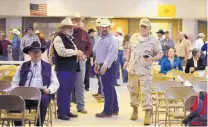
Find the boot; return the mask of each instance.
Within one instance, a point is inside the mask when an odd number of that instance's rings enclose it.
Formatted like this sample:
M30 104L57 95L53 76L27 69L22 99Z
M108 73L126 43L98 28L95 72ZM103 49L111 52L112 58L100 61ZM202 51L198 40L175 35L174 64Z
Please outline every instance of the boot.
M151 124L151 120L152 114L151 109L149 109L145 111L144 125L150 125Z
M138 118L138 107L133 107L133 112L130 119L133 120L137 120Z

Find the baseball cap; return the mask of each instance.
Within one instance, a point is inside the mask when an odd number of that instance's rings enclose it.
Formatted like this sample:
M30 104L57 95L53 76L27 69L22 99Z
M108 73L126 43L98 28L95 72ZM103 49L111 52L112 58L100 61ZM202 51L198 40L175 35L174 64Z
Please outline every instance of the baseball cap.
M140 26L146 26L150 27L151 25L151 23L149 19L147 18L142 18L140 21Z

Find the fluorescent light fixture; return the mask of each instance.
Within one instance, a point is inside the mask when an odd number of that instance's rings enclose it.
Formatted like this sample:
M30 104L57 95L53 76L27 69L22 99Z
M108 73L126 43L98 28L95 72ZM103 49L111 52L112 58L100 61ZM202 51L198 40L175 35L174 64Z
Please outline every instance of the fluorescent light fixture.
M159 19L174 19L171 17L150 17L148 18Z
M91 18L115 18L112 16L91 16Z

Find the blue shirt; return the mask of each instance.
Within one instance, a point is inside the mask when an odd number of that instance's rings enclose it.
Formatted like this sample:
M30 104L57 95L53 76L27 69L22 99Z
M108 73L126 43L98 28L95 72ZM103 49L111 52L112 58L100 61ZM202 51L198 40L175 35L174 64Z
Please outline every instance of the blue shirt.
M174 61L172 66L171 68L171 63L169 59L167 58L164 59L161 64L161 69L160 73L166 74L167 72L173 69L175 69L183 71L182 64L181 60L179 58L175 57L174 56Z
M107 67L110 68L112 63L116 60L118 52L118 49L117 48L112 34L108 33L110 34L105 35L107 36L102 36L100 40L97 44L95 52L96 59L95 63L100 64L102 64Z
M20 40L16 34L13 38L12 45L12 49L20 50Z

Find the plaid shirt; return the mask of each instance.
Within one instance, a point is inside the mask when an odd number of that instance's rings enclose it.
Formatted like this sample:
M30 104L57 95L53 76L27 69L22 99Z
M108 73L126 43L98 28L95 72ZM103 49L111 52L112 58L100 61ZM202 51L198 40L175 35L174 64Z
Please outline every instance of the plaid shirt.
M31 45L34 41L38 41L40 44L41 45L39 38L37 35L33 34L34 35L26 35L22 38L21 43L21 50L23 50L23 48Z

